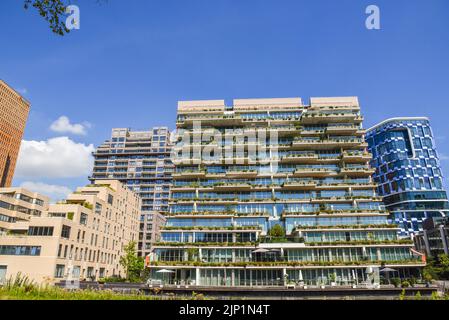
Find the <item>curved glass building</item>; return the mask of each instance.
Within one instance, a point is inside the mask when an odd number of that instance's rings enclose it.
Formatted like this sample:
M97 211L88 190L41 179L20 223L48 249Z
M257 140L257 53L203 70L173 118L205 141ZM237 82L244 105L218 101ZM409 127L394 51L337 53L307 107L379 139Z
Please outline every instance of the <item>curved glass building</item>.
M426 218L447 216L449 212L447 194L443 187L443 177L429 119L421 118L394 118L386 120L371 128L367 131L366 138L369 150L373 157L371 165L376 170L373 176L378 190L378 194L382 196L387 210L391 211L391 218L400 228L400 235L405 236L412 235L422 230L422 223Z

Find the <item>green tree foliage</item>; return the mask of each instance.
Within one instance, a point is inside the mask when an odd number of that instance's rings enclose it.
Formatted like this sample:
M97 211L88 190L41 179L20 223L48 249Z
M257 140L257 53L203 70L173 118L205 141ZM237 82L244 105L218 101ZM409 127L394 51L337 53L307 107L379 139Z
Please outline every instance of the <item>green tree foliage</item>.
M423 273L424 278L428 281L433 280L449 280L449 256L445 254L441 254L435 259L429 259L427 266L424 268Z
M62 36L70 32L65 23L67 15L66 12L66 7L73 3L69 0L24 0L24 8L26 9L33 8L37 10L40 16L44 18L49 24L51 30L56 34ZM108 0L97 0L97 3L105 2Z
M69 4L64 0L24 0L24 8L28 9L31 7L35 8L44 19L48 22L51 29L54 33L62 36L70 32L65 23L65 12L66 8Z
M138 257L136 251L136 242L131 242L125 246L124 250L125 254L120 258L120 264L126 272L126 279L132 282L136 282L140 281L142 271L144 270L144 260L142 257Z
M285 231L283 227L279 224L275 224L269 231L269 236L273 237L274 238L281 238L285 237Z

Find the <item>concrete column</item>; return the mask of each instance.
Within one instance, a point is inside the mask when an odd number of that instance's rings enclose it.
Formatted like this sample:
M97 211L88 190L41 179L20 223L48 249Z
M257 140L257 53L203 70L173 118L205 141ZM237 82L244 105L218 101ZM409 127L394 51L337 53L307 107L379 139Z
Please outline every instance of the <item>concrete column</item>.
M200 284L200 269L198 268L195 269L196 274L195 275L196 285L199 286Z
M423 233L423 238L425 245L426 252L429 257L432 257L431 250L430 252L430 247L429 243L427 230L424 230Z
M448 243L444 226L440 226L440 233L442 241L444 251L447 256L449 254Z
M287 273L286 268L283 268L282 275L283 273L283 283L285 287L287 284L286 279L287 279L286 277Z

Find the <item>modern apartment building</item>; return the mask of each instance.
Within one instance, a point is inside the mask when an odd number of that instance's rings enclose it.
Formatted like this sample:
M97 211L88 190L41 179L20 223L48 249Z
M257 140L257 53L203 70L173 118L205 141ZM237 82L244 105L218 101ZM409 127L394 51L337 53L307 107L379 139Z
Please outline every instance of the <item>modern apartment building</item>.
M165 219L161 212L167 212L173 165L170 159L171 148L170 133L168 127L158 127L148 131L134 131L124 128L113 129L111 139L106 141L94 151L95 163L91 180L116 179L122 182L130 189L139 194L142 199L138 248L138 256L145 256L150 252L151 244L158 240L160 226L164 224Z
M423 231L416 235L414 239L415 240L416 248L422 252L425 252L428 257L437 258L439 255L444 254L449 255L449 217L437 217L435 218L430 218L426 219L423 223Z
M0 237L0 274L3 280L21 273L39 283L47 282L52 283L59 280L80 280L87 279L94 280L115 275L125 276L124 271L118 261L124 253L123 248L131 241L137 241L141 201L139 196L117 181L98 181L94 184L79 188L64 201L48 205L48 199L41 195L29 192L20 188L0 189L1 207L0 211L2 219L1 225L3 231Z
M400 236L414 235L423 230L422 225L424 220L428 218L448 216L449 206L446 192L443 187L443 178L437 151L429 120L425 118L392 118L384 121L368 130L366 137L369 150L373 155L371 166L376 169L373 177L377 187L378 194L382 196L387 209L391 212L391 218L400 228Z
M0 80L0 187L10 187L12 182L13 177L20 146L24 131L30 108L30 103L27 101L13 89L7 85L4 81Z
M152 280L172 284L198 286L282 286L287 284L304 285L360 285L370 282L378 267L393 267L401 277L419 276L419 268L424 265L422 258L413 253L411 239L398 240L398 227L387 222L388 214L375 191L376 186L371 177L374 171L369 165L371 157L367 150L358 99L354 97L332 98L312 98L309 105L303 105L301 98L269 99L235 99L232 106L226 106L224 100L179 102L177 119L178 139L173 151L175 168L170 200L170 211L159 242L155 244L147 260Z

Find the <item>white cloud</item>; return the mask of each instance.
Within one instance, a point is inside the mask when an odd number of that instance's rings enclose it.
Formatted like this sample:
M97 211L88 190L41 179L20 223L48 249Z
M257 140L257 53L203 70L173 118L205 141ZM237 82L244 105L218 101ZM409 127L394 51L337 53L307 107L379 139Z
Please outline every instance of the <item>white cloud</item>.
M48 184L39 182L26 181L21 184L21 188L22 187L31 191L40 193L49 197L50 197L51 200L55 201L65 199L71 192L72 194L72 190L65 186L53 185Z
M92 153L95 149L92 144L88 145L77 143L66 137L59 137L41 141L29 141L23 140L21 146L16 171L17 177L21 177L26 179L35 178L63 178L86 177L90 174L93 167L93 160Z
M440 153L439 156L440 161L447 161L449 160L449 156L448 156L444 154Z
M55 121L51 124L50 129L55 132L60 133L70 133L76 135L87 135L87 129L91 127L91 125L90 124L86 122L82 124L72 124L67 116L61 116Z

